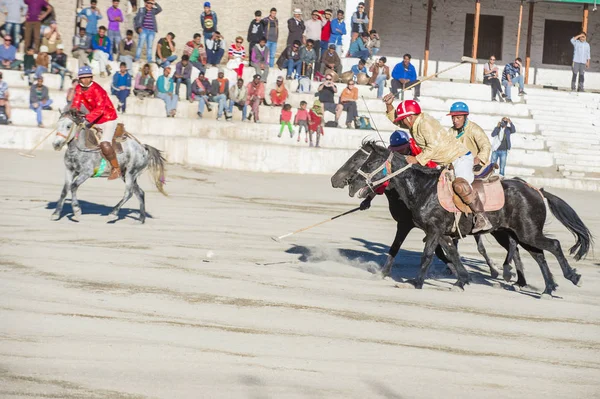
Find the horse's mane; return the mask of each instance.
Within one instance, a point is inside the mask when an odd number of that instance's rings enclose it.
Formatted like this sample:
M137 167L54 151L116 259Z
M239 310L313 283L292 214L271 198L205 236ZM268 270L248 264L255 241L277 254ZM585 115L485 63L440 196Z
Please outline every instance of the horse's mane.
M385 157L389 156L390 151L384 144L382 141L370 139L372 140L365 139L362 143L362 147L370 147L379 154ZM438 175L442 172L438 169L435 169L419 165L421 164L414 164L412 169L427 175ZM399 154L394 153L396 159L401 159L402 163L406 164L404 157Z

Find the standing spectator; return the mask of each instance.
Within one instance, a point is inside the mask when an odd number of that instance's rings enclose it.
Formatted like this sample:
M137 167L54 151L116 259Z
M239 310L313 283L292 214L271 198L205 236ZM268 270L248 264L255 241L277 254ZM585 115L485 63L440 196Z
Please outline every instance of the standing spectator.
M367 13L365 11L365 2L360 2L357 7L357 11L352 14L351 21L351 41L353 42L359 38L363 33L367 33L368 26L369 20Z
M259 112L259 108L260 104L264 101L265 95L265 90L264 83L260 79L260 75L256 74L253 78L253 81L248 84L247 91L247 103L251 108L251 112L248 118L250 120L254 116L255 123L260 123Z
M24 48L27 49L32 47L37 54L40 44L41 22L53 9L46 0L24 0L28 7L25 25L25 43ZM47 11L41 11L45 7Z
M233 111L234 106L242 111L242 122L246 122L247 108L247 90L244 84L244 79L239 78L236 85L230 88L229 99L229 103L227 119L230 120L232 119Z
M133 60L135 56L135 52L136 44L133 38L133 30L127 30L126 34L126 38L121 41L119 45L119 56L118 60L126 63L127 67L130 74L132 73Z
M496 56L492 55L489 60L489 62L484 65L484 75L483 84L491 86L491 95L492 101L497 101L495 96L498 96L500 102L503 102L504 94L502 91L502 87L498 78L499 74L498 68L495 64Z
M511 148L511 142L510 135L516 132L516 129L509 117L503 117L494 129L492 133L492 148L493 152L491 156L491 163L493 164L500 160L500 174L505 177L505 169L508 152Z
M35 74L36 78L42 76L43 73L49 72L50 66L50 62L51 58L48 53L48 48L45 46L41 46L38 54L35 60L36 64Z
M183 55L181 61L176 64L175 72L174 76L174 80L176 84L175 92L179 95L179 90L182 83L186 86L186 100L192 102L191 97L191 90L192 84L191 80L192 66L189 62L189 55Z
M398 88L402 88L403 91L405 87L418 83L416 69L410 62L412 58L410 54L405 54L403 57L403 62L396 65L392 71L391 92L394 94L395 98L399 98ZM413 98L416 102L420 96L420 83L414 87L414 96Z
M367 46L367 41L368 43L369 37L366 32L361 34L361 36L355 40L350 44L349 53L350 57L357 58L368 59L371 55L370 51Z
M107 17L109 21L108 32L108 36L112 44L112 53L116 54L120 54L120 44L122 39L120 31L120 25L124 20L123 14L119 7L120 0L112 0L112 7L108 8L107 13ZM129 71L130 69L129 65L128 67Z
M213 34L218 31L217 26L217 16L215 12L211 10L211 2L204 2L204 10L200 16L200 20L204 35L205 40L205 44L209 39L213 38Z
M262 20L262 12L258 9L255 13L255 19L251 21L248 30L247 36L247 40L249 44L249 51L251 52L255 45L259 42L261 38L265 37L265 27Z
M159 39L156 50L156 62L159 67L163 68L170 65L174 61L178 58L175 54L174 55L176 46L174 40L176 34L169 32L165 38Z
M521 69L522 61L520 58L516 58L514 62L505 65L502 75L502 84L505 90L506 102L512 103L511 88L513 86L519 86L519 96L525 95L524 89L524 85L523 76L521 73Z
M251 53L251 64L255 69L257 74L261 74L261 80L266 84L269 72L269 51L266 45L266 38L262 37L256 45L252 48Z
M78 15L81 19L86 21L86 33L90 38L97 34L98 30L98 21L103 18L100 11L97 7L97 0L90 0L90 7L82 9Z
M246 55L246 51L243 45L243 37L239 36L235 38L235 42L230 45L228 52L228 59L227 68L235 71L238 78L242 77L243 71ZM249 52L251 53L252 49L250 47Z
M288 20L287 23L288 27L288 31L287 46L289 46L296 41L303 42L303 36L305 29L305 25L302 19L302 13L300 9L295 9L293 13L293 17Z
M325 81L320 85L317 91L319 100L323 107L323 111L328 111L336 115L337 108L337 106L335 103L334 96L337 92L337 87L332 80L332 76L329 72L325 77ZM338 121L337 116L336 116L336 125Z
M287 69L286 79L291 80L294 72L299 76L301 64L299 50L300 45L300 41L295 41L292 45L288 46L281 54L277 61L278 69Z
M308 39L305 46L302 46L299 52L300 54L301 67L301 71L300 75L305 76L312 77L314 65L317 59L316 50L312 39Z
M205 72L205 66L207 62L207 56L205 48L202 42L202 38L201 34L197 33L193 35L193 40L185 44L184 51L184 55L188 55L190 58L190 63L201 72Z
M336 50L340 56L343 56L343 36L347 34L346 27L344 19L344 11L338 10L337 14L337 18L331 22L331 33L329 43L332 43L336 45Z
M210 39L206 39L207 63L215 67L220 63L222 58L224 54L224 45L222 37L218 31L215 31Z
M36 112L37 118L37 123L39 128L44 128L42 117L42 110L52 110L51 105L53 102L49 97L49 92L47 87L43 85L43 76L37 76L37 84L31 86L30 93L30 108Z
M5 14L5 29L6 35L11 37L13 46L18 49L21 38L21 25L22 17L26 15L27 7L23 0L0 0L0 12Z
M57 74L61 76L60 90L63 91L65 76L73 77L71 73L67 68L67 56L64 52L64 45L60 43L57 47L56 54L52 58L51 65L51 69L52 73Z
M70 109L75 95L75 90L78 85L79 85L79 81L76 77L75 79L72 79L72 84L70 88L68 89L66 97L66 105L63 110L63 112Z
M156 88L156 97L161 99L165 102L165 106L167 117L175 117L177 111L178 97L174 92L174 84L173 79L169 76L171 72L171 67L167 65L164 69L163 74L157 79Z
M134 94L140 99L151 96L155 93L154 92L155 80L152 74L151 69L149 64L144 64L142 68L136 76L134 86Z
M290 134L290 138L292 138L294 133L293 130L291 121L292 117L291 104L284 104L281 111L280 118L280 131L277 137L281 138L286 125Z
M199 118L203 117L204 107L206 104L209 113L213 110L210 105L208 96L210 92L211 88L210 83L205 77L205 72L200 72L197 78L194 82L192 86L192 92L196 99L197 98L199 102L197 114Z
M306 44L310 40L312 40L314 44L314 48L316 56L316 60L318 60L320 55L321 48L320 44L323 26L324 26L326 22L321 16L317 10L313 10L311 15L311 19L305 22L306 29L304 33Z
M85 28L81 27L79 29L79 34L74 36L73 39L72 53L73 57L78 59L79 63L79 68L85 65L89 65L89 56L92 52L91 43L91 38L86 35Z
M307 108L307 101L300 101L300 108L297 110L294 121L294 125L299 126L298 131L298 135L297 142L299 142L301 138L301 133L304 128L305 135L305 142L308 143L308 135L309 114Z
M36 60L34 57L34 48L28 48L24 57L23 66L24 68L23 75L28 81L30 87L34 83L31 77L34 73L36 69Z
M50 10L46 7L42 7L42 12L45 13L46 11L50 11L41 20L41 34L44 34L45 30L52 24L52 21L56 22L56 17L54 8ZM48 2L51 0L47 0Z
M118 112L126 113L126 100L130 93L132 78L127 69L127 65L125 62L121 62L119 72L114 75L111 89L111 93L117 97L119 101L119 104L117 108Z
M377 30L373 30L369 31L369 38L368 42L367 47L371 52L371 56L376 56L380 49L381 45L381 41L379 35L376 31Z
M264 19L263 21L265 33L265 36L267 40L267 46L269 49L269 63L270 69L274 67L277 44L279 31L278 20L276 17L277 12L276 8L271 8L269 16Z
M377 88L377 98L381 99L383 95L384 88L388 79L391 77L389 68L386 64L387 58L385 57L380 57L377 62L372 65L369 69L371 73L371 77L369 83L371 85L371 89Z
M211 93L212 101L218 103L217 116L217 121L221 120L221 119L226 108L229 94L229 83L228 79L224 77L224 73L221 69L218 73L217 79L213 80L211 87Z
M316 132L316 142L315 147L320 147L320 136L324 134L324 124L323 111L319 100L315 100L312 108L309 113L309 127L310 147L314 146L313 145L312 134Z
M340 119L342 111L346 111L346 127L351 130L352 126L352 122L354 122L358 116L357 106L356 102L358 99L358 89L355 85L355 81L351 80L347 83L347 87L343 89L340 95L340 102L336 108L336 123Z
M11 118L11 114L10 97L8 89L8 85L6 81L3 80L3 75L0 70L0 107L4 108L4 113L6 116L6 120L7 124L12 124Z
M108 62L112 60L111 45L110 39L106 35L106 29L103 25L98 28L98 33L92 37L92 41L93 59L98 61L99 65L100 73L100 77L105 77L105 72L110 76L111 72L111 68Z
M590 46L588 42L586 42L586 33L582 31L578 36L571 38L571 42L574 48L572 72L573 72L571 86L572 91L575 91L576 87L577 77L579 75L577 90L579 92L584 92L584 81L585 69L589 69L591 56L590 53Z
M2 46L0 46L0 69L11 69L18 70L22 62L16 59L16 48L12 44L12 38L8 35L4 35L4 42Z
M340 75L342 71L341 59L336 51L336 46L334 43L330 43L327 51L323 52L321 59L321 74L325 74L327 70L331 70Z
M283 106L288 97L288 92L284 84L283 76L278 76L276 83L276 87L270 91L271 106Z
M139 35L135 60L138 61L140 59L143 46L146 45L147 60L148 64L152 62L152 48L154 39L158 29L156 18L156 15L160 13L162 9L159 4L154 2L154 0L145 0L145 7L139 9L134 19L134 28Z
M57 21L51 21L49 27L45 29L45 31L42 37L42 45L47 46L48 48L48 52L53 58L55 54L57 46L62 43L62 37L58 29Z
M323 26L321 33L320 44L321 54L327 50L329 46L331 34L331 28L332 10L327 8L324 12Z

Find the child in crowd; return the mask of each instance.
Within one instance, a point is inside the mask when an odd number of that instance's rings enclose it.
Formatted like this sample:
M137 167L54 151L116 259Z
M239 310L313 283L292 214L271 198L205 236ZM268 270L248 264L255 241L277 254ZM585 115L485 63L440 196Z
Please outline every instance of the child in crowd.
M281 138L283 132L286 126L287 126L290 133L290 138L293 138L293 134L294 134L291 122L292 114L291 108L292 108L290 104L284 104L284 105L281 112L280 119L280 131L278 135L279 138Z
M316 143L315 147L320 147L320 136L324 134L324 128L323 130L324 121L322 108L320 100L315 100L312 108L309 113L309 127L310 143L310 147L314 146L313 145L313 133L316 133Z
M36 60L36 66L35 75L38 79L43 73L47 73L50 68L50 55L48 54L48 50L47 46L41 45Z
M307 110L307 101L300 101L300 107L297 112L295 117L294 124L299 126L298 137L297 141L299 142L301 137L301 133L304 127L305 135L305 142L308 143L308 132L309 114Z
M24 70L23 77L27 79L30 87L33 83L32 76L36 69L36 62L34 56L34 48L29 48L24 56Z

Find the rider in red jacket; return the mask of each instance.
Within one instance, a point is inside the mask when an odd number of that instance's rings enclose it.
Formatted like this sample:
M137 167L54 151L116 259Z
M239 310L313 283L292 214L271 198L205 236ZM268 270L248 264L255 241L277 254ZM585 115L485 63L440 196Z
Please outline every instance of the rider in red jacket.
M78 78L80 84L76 88L71 108L79 111L83 105L89 113L85 117L86 121L85 126L88 129L95 125L102 129L102 136L100 147L103 155L110 163L112 167L111 174L108 179L113 180L120 176L121 172L116 155L111 143L117 126L117 113L106 91L98 84L93 81L93 76L91 68L87 66L79 68Z

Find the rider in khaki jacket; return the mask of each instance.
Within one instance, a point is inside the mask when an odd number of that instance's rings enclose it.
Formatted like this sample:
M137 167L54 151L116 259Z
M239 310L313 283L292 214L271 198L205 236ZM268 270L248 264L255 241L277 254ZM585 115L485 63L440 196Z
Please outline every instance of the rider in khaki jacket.
M462 102L456 102L451 107L449 116L452 116L453 126L448 131L467 147L469 151L473 154L475 165L483 164L488 165L491 154L491 144L488 137L481 127L472 121L468 120L469 110L466 104Z

